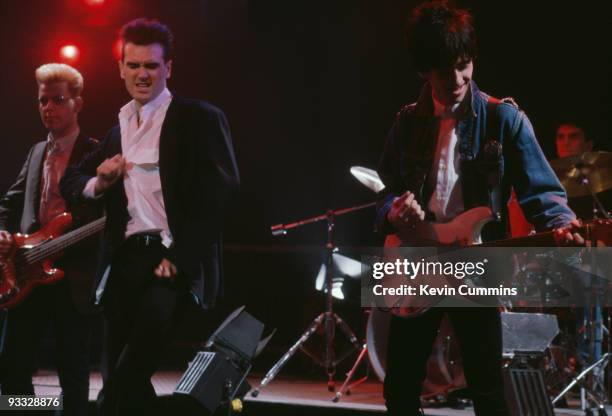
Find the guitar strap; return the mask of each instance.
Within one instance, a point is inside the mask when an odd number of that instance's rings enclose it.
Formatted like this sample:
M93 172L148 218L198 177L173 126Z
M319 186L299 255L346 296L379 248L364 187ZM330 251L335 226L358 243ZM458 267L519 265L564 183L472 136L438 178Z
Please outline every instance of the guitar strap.
M487 104L486 135L483 150L483 156L485 167L487 188L489 197L489 204L492 211L497 222L503 222L504 205L502 195L501 176L502 143L495 135L499 130L499 122L498 106L501 101L489 96Z

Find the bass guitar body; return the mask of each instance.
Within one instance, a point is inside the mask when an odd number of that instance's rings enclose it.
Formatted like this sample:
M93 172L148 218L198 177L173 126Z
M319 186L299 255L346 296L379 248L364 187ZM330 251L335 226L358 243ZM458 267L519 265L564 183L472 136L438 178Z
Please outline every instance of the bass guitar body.
M42 249L45 244L64 234L71 228L73 222L70 213L64 213L55 218L40 230L32 234L13 234L14 244L12 250L4 257L0 259L0 309L8 309L18 304L37 286L56 283L64 278L64 271L53 267L53 264L60 254L46 255Z

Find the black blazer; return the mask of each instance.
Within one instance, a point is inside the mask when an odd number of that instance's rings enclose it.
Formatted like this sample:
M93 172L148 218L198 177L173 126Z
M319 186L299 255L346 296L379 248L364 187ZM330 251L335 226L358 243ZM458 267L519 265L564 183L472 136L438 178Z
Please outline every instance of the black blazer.
M181 273L187 277L190 289L204 308L211 308L222 291L221 233L223 212L227 201L239 185L239 176L227 120L221 110L205 102L177 97L173 97L161 129L159 156L159 167L163 198L169 227L173 238L172 259ZM97 276L96 303L100 303L106 282L107 273L115 252L123 242L128 221L127 202L123 180L118 180L104 195L107 219ZM97 149L77 165L68 168L60 183L61 194L73 205L83 200L82 192L87 182L96 175L96 169L104 160L122 152L120 128L116 125L108 133Z
M37 143L31 148L24 164L15 182L0 200L0 230L6 230L12 233L18 232L24 234L33 233L40 229L38 214L40 206L40 198L41 180L44 157L47 145L46 140ZM95 260L95 256L88 252L96 249L95 241L88 244L81 244L73 250L69 250L59 266L65 269L73 301L79 310L83 312L88 310L89 298L93 277L93 270L81 267ZM76 140L68 164L76 164L88 153L94 149L99 142L81 133ZM75 221L75 227L90 221L100 215L100 207L95 205L87 205L80 204L73 207L73 214Z

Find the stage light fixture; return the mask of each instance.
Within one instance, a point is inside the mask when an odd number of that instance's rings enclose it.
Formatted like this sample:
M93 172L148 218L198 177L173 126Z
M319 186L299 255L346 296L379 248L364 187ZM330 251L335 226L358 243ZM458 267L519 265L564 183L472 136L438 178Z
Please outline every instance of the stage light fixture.
M241 400L251 388L246 378L252 367L252 362L270 340L275 332L274 330L263 340L264 325L244 310L244 305L232 313L211 336L205 345L203 350L198 352L179 381L173 393L174 398L178 400L177 404L183 414L213 415L222 406L229 414L241 408Z

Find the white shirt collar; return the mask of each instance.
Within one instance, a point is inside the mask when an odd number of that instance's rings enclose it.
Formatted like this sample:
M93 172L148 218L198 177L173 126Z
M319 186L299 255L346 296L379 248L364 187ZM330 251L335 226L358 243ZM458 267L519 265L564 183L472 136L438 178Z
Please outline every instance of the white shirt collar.
M140 108L140 115L141 119L146 119L147 117L161 106L171 100L172 96L170 92L167 88L163 88L165 89L154 99L150 101L144 105ZM136 115L138 111L136 101L132 100L121 108L119 113L119 117L129 119L135 115Z

